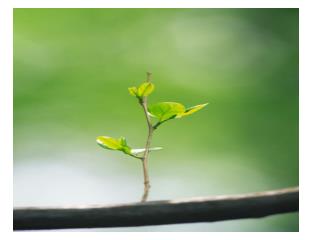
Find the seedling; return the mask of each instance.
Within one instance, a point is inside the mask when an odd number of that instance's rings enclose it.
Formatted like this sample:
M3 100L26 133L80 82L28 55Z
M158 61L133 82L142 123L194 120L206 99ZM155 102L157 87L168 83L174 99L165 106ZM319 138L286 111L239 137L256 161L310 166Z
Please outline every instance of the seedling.
M142 161L144 178L144 193L141 200L143 203L147 200L149 192L150 187L150 183L148 171L148 167L149 151L161 150L163 148L157 147L151 148L151 144L153 133L161 125L169 120L181 118L192 114L200 110L205 107L208 103L197 105L192 107L186 108L183 104L175 102L161 102L149 105L148 104L148 96L154 91L155 87L153 83L151 83L151 73L147 73L147 80L138 87L132 87L128 88L129 92L132 96L136 97L143 110L146 120L148 128L148 134L145 146L145 148L139 149L134 149L129 146L125 138L121 137L117 139L107 136L99 136L96 140L99 145L104 148L111 150L117 150Z

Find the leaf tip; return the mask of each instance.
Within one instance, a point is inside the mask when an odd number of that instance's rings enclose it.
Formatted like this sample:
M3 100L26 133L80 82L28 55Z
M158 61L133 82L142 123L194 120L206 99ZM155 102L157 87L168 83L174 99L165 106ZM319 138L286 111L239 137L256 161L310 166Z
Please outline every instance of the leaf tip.
M210 103L208 101L207 103L201 104L204 108L206 106Z
M98 136L97 138L96 136L96 143L100 146L104 148L106 148L104 144L103 139L106 137L102 136Z
M96 141L98 144L103 142L102 141L101 139L104 137L102 136L98 136L97 138L96 136Z

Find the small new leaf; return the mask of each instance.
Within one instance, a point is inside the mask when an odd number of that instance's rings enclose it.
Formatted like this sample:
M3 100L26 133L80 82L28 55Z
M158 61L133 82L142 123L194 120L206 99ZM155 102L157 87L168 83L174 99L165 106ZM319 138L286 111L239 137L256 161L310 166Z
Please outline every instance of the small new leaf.
M136 87L129 87L128 90L130 94L131 95L136 97L139 98L145 97L149 95L154 91L155 87L151 82L143 82L138 88Z
M159 122L163 122L171 118L174 118L176 115L184 113L186 111L184 105L174 102L161 102L159 103L154 104L150 106L149 105L148 112L149 112L151 116L158 118Z
M130 155L131 153L131 149L127 144L126 139L123 137L116 139L111 137L105 136L100 136L98 137L97 138L97 143L102 147L111 150L118 150L123 152L126 154Z
M141 84L138 89L138 96L141 97L145 97L149 95L153 92L155 87L153 86L155 85L150 82L146 82L142 84Z
M123 146L119 140L111 137L105 136L98 136L96 140L99 145L104 148L111 150L120 150L124 147Z
M137 96L138 91L136 87L129 87L128 90L130 94L130 95L138 97Z

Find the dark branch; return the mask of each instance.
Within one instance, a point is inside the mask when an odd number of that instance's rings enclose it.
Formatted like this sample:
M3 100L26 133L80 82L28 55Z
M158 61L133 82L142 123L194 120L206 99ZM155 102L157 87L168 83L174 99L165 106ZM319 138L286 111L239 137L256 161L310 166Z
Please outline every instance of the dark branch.
M296 187L286 189L241 195L221 196L205 198L197 198L182 200L154 201L143 203L109 206L60 207L54 208L18 208L13 210L13 224L14 230L49 229L82 228L121 227L154 225L199 222L210 222L235 219L248 218L258 218L274 214L293 212L298 211L299 201L299 189Z

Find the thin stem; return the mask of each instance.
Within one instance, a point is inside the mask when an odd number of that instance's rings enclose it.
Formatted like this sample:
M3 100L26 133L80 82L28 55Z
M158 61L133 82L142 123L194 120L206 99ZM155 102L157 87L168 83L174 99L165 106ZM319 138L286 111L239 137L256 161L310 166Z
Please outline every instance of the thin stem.
M147 103L147 97L143 97L139 102L143 109L146 118L148 129L148 134L146 143L145 147L145 151L143 157L141 158L143 166L144 182L144 193L142 197L141 201L144 202L147 200L149 192L150 187L151 187L149 178L148 169L148 163L149 151L152 139L153 133L154 128L153 128L151 120L149 114L148 116ZM151 73L147 72L147 82L151 82Z
M142 202L146 201L148 196L149 190L151 186L150 185L148 170L148 164L149 150L151 143L153 133L153 129L149 115L147 113L147 103L144 101L143 100L141 104L142 106L147 120L148 128L148 134L147 141L145 146L145 150L144 154L142 158L143 169L144 177L144 192L143 196L141 200Z
M127 154L135 158L142 160L142 157L140 157L134 154Z

